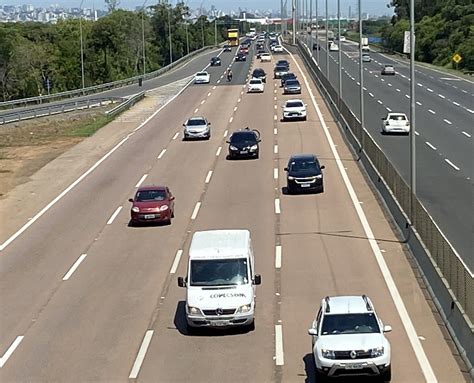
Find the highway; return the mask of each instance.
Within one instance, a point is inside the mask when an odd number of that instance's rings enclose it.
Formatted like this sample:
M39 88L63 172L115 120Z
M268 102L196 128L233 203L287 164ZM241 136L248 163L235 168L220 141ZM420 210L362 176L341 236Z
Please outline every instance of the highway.
M307 122L281 122L281 106L290 96L283 96L279 81L271 78L273 63L257 63L269 74L264 94L247 94L244 87L252 66L251 55L246 63L232 63L233 54L222 53L223 67L210 67L211 84L187 86L159 112L155 111L143 124L130 125L127 135L115 137L115 145L100 158L90 158L91 171L74 174L79 181L71 188L51 191L48 200L56 202L39 206L22 205L15 212L17 219L5 222L0 240L0 292L2 299L0 343L0 382L40 381L45 382L113 381L168 382L315 382L308 330L324 295L363 294L370 296L381 319L394 328L387 336L392 344L393 382L465 382L451 347L408 261L405 247L393 230L330 113L297 56L281 55L273 59L287 58L302 84L302 98L308 106ZM205 331L193 337L186 332L184 313L185 290L177 287L177 276L184 276L190 239L195 230L246 227L251 233L256 259L256 272L262 275L262 285L257 287L256 330L248 332L232 331ZM129 199L140 184L165 184L176 197L176 213L171 225L129 227ZM284 167L291 153L316 153L324 166L325 193L286 196ZM260 159L228 161L226 141L232 131L248 126L261 131ZM191 115L203 115L213 124L210 141L182 141L182 123ZM235 75L229 84L222 75L229 63ZM26 196L13 195L11 203ZM46 177L44 183L60 182ZM200 59L201 69L208 63ZM33 223L19 232L28 221Z
M474 220L471 210L473 195L473 122L473 85L470 81L417 65L416 70L416 161L417 195L470 270L474 270L473 234ZM371 52L372 62L364 64L364 95L365 127L380 146L409 185L410 171L409 138L405 136L385 136L381 134L381 118L389 112L405 112L409 117L410 99L409 62L376 52ZM352 42L342 42L342 98L359 119L360 114L358 46ZM329 69L329 79L337 91L338 88L338 52L330 52ZM382 76L380 72L382 64L393 64L397 73L395 76ZM319 57L321 70L326 74L326 53L323 39ZM313 51L313 56L317 58L317 51Z

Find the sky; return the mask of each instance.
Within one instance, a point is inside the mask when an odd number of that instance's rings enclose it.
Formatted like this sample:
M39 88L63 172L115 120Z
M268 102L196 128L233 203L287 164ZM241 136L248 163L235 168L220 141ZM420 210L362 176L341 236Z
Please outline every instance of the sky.
M224 11L235 10L239 8L251 10L257 9L264 10L271 9L276 10L280 10L280 0L185 0L191 8L196 9L202 4L204 8L209 9L213 6ZM12 5L31 4L35 6L39 6L46 7L52 4L57 4L69 7L78 7L82 0L63 0L59 1L51 0L0 0L0 5ZM362 6L362 11L374 15L391 15L394 10L386 6L391 0L361 0ZM340 0L342 17L348 15L349 5L354 13L357 9L358 0ZM83 7L91 8L106 9L104 0L84 0ZM120 0L120 7L125 8L132 9L143 4L144 0ZM325 4L326 0L306 0L309 8L310 1L313 1L313 12L315 9L316 1L318 1L319 14L325 13ZM337 0L328 0L329 13L335 14L337 9ZM157 0L145 0L148 5L158 2ZM283 0L287 2L288 11L291 9L291 0ZM177 0L170 0L174 5Z

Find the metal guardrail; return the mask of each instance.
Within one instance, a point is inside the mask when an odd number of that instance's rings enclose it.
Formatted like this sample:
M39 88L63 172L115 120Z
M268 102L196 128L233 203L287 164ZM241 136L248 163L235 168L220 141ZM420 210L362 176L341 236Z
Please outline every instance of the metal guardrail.
M343 118L345 127L353 137L355 145L359 148L363 142L363 154L366 158L369 166L373 168L376 180L387 188L396 208L400 210L398 224L408 224L415 238L408 242L415 248L413 252L423 275L428 284L441 315L456 344L462 351L461 355L470 370L471 378L474 374L474 344L472 340L474 336L474 275L467 267L451 245L421 202L416 198L412 198L410 188L388 159L382 149L366 130L362 130L360 122L343 100L339 100L337 92L325 77L307 48L302 42L298 40L299 51L309 69L312 77L329 99L332 109ZM415 206L410 206L413 200Z
M110 110L105 112L106 116L111 117L113 117L120 113L129 108L139 101L144 98L145 94L145 91L139 93L134 95L124 102L123 102L114 108Z
M216 47L214 46L207 46L200 49L196 50L168 65L155 71L143 75L139 75L126 79L89 87L83 89L79 89L42 96L33 97L10 101L0 102L0 109L20 107L32 104L42 104L67 98L78 97L96 93L111 89L117 88L125 86L154 78L174 68L190 58L199 54L204 51Z

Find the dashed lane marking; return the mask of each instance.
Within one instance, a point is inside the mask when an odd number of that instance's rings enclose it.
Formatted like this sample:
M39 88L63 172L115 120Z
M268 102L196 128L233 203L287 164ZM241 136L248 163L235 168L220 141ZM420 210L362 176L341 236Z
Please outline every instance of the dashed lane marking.
M464 131L462 131L462 134L470 138L471 138L471 135L468 133Z
M228 130L225 130L223 135L224 139L227 135L228 133Z
M222 148L223 147L218 147L218 148L215 155L218 156L220 155Z
M436 114L436 112L430 109L427 111L432 114Z
M425 142L427 146L428 146L432 149L436 151L438 149L436 147L431 144L431 143L427 141L428 142Z
M444 122L450 125L452 125L452 122L446 119L443 119Z
M278 146L276 143L274 146L274 154L278 154Z
M280 199L278 198L276 198L274 202L275 208L275 214L279 214L281 213L280 204Z
M233 116L231 116L229 120L229 123L232 123L233 119Z
M107 225L111 225L117 216L120 212L122 210L123 206L119 206L112 215L107 222Z
M140 186L146 178L147 178L148 174L144 174L140 179L135 186L136 188L140 187Z
M281 245L277 245L275 249L275 268L279 269L281 268L282 256L282 247Z
M274 168L274 172L273 173L274 179L278 179L279 173L279 172L278 168Z
M179 134L179 132L176 132L172 139L172 140L176 140L178 138Z
M72 275L79 266L87 256L87 254L81 254L80 256L68 271L64 276L62 279L63 281L67 281Z
M7 350L4 355L0 358L0 368L2 368L22 341L24 337L25 336L17 336L17 337Z
M197 107L194 111L194 113L197 113L199 109Z
M278 366L284 365L284 359L283 344L282 325L275 325L275 364Z
M142 364L153 335L154 331L152 330L147 330L147 332L146 332L140 348L133 366L129 376L130 379L137 379Z
M157 158L157 159L161 159L163 157L167 150L165 147L160 153Z
M213 172L214 171L210 170L207 175L205 181L206 185L207 184L209 183L212 176Z
M198 214L201 204L201 202L197 202L192 213L191 220L195 220Z
M170 274L175 274L181 258L183 251L182 249L179 249L176 254L171 268L170 270Z
M445 159L446 162L452 167L456 170L458 171L461 169L457 166L452 162L448 159Z

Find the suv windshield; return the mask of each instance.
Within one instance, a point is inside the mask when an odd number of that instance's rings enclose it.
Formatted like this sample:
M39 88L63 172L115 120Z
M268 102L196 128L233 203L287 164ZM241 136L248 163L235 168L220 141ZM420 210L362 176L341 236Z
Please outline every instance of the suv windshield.
M214 286L247 284L248 282L247 260L243 258L238 259L202 260L192 260L190 266L190 286Z
M162 201L166 199L166 192L163 190L143 190L145 191L141 191L137 192L135 200L138 202L153 201Z
M257 141L255 134L251 132L238 132L240 133L235 133L231 136L230 141L233 144L239 143L248 144L255 144Z
M285 66L276 66L274 71L277 72L283 71L287 71L287 67Z
M188 126L195 126L206 125L206 123L204 119L189 119L186 124Z
M305 171L310 170L319 171L319 164L312 160L299 160L292 162L290 165L290 170L298 172L299 171Z
M322 325L321 332L322 335L353 334L370 333L380 333L380 329L374 313L359 313L357 314L341 314L325 315Z

